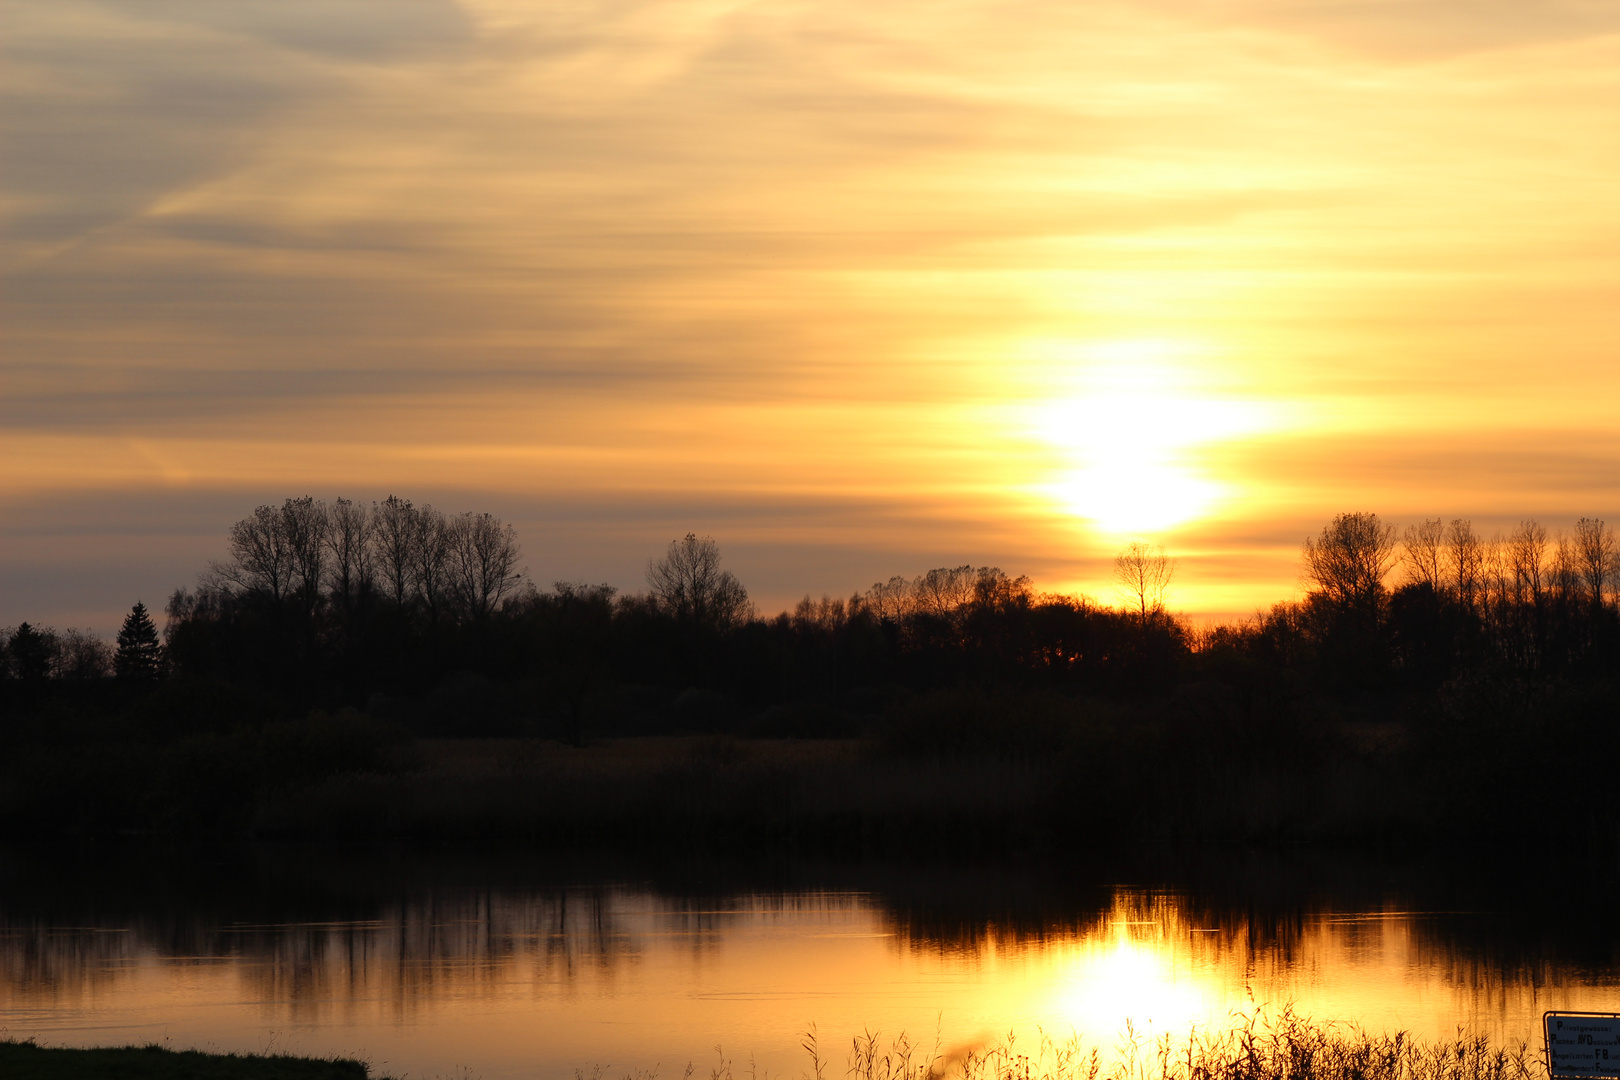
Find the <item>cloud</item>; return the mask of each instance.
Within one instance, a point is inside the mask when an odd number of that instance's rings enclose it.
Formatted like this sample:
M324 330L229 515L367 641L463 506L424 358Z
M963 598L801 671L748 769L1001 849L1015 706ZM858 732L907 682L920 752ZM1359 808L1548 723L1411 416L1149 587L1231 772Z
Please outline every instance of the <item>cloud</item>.
M473 40L474 28L464 9L450 0L236 0L227 4L208 0L96 0L101 5L131 20L206 28L219 33L254 38L288 48L351 59L384 60L404 56L441 55L466 46Z
M1400 63L1439 60L1487 51L1509 50L1620 34L1620 5L1611 0L1326 0L1149 0L1150 9L1169 19L1225 31L1300 38L1369 60Z
M205 414L219 421L259 414L284 415L286 411L318 400L328 407L344 404L359 410L384 399L429 398L445 395L537 395L555 391L609 393L616 387L680 386L682 372L670 372L629 360L612 365L593 355L588 362L571 364L562 359L526 370L459 368L453 370L408 368L194 370L163 369L75 372L62 365L11 372L12 387L0 403L0 426L17 431L32 429L59 432L80 428L100 432L167 425Z
M60 243L140 212L162 196L250 161L260 126L278 111L331 85L307 65L287 64L259 44L184 27L175 28L124 17L91 5L65 0L59 5L13 5L0 63L0 108L6 118L0 180L6 203L5 228L14 244Z
M219 530L258 500L332 489L501 493L520 502L556 573L634 582L646 538L713 522L770 590L858 588L868 578L972 559L1081 588L1112 553L1079 517L1037 494L1069 461L1023 436L1032 402L1076 398L1071 357L1141 341L1184 340L1220 382L1291 417L1286 440L1207 447L1207 470L1232 484L1216 513L1170 535L1215 581L1288 582L1299 537L1346 504L1415 513L1447 489L1474 513L1601 505L1618 448L1592 434L1617 390L1605 343L1613 340L1613 119L1620 59L1613 4L1011 3L591 2L576 4L36 0L6 8L0 207L8 234L0 292L0 486L14 500L60 494L34 521L106 517L105 550L144 519L110 491L211 498ZM1537 460L1490 457L1502 431L1556 429L1576 431ZM1031 362L1032 343L1056 343L1047 367Z
M1305 33L1331 43L1379 57L1402 59L1442 57L1489 50L1509 49L1620 33L1620 5L1609 0L1380 0L1358 3L1299 0L1287 3L1261 3L1234 5L1241 14L1236 17L1249 25Z

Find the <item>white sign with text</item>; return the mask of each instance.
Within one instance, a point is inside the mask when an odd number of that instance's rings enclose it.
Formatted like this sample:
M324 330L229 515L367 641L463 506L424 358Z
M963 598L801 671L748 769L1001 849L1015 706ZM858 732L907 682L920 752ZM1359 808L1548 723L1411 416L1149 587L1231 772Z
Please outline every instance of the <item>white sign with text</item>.
M1547 1063L1552 1078L1589 1078L1620 1077L1620 1014L1546 1012L1544 1016Z

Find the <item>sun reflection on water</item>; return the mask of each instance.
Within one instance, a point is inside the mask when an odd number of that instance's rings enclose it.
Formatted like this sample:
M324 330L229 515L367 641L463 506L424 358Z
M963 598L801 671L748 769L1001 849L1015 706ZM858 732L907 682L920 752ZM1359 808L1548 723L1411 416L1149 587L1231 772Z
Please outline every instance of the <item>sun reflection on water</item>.
M1404 909L1297 912L1277 917L1163 891L1123 889L1036 912L981 920L972 904L891 908L863 893L748 894L693 905L630 889L568 889L529 891L453 890L383 902L361 919L278 923L156 919L95 926L0 921L0 1026L71 1044L128 1039L130 1031L236 1049L261 1050L267 1032L279 1032L292 1052L349 1054L362 1047L397 1069L446 1072L471 1063L485 1077L563 1076L596 1062L703 1062L716 1042L778 1074L802 1072L798 1033L813 1021L831 1041L869 1030L889 1040L904 1032L921 1044L991 1043L1010 1034L1074 1037L1109 1060L1134 1035L1139 1047L1225 1029L1237 1015L1293 1007L1302 1015L1431 1038L1451 1036L1458 1024L1502 1038L1523 1037L1543 1008L1620 1005L1608 970L1584 972L1522 948L1506 959L1444 932L1442 918Z
M1218 1012L1221 997L1201 974L1184 970L1184 960L1163 939L1161 922L1139 923L1116 918L1107 923L1102 933L1071 944L1060 966L1060 981L1055 996L1056 1009L1078 1030L1090 1032L1125 1031L1128 1025L1141 1031L1183 1033L1193 1026L1207 1023L1212 1013Z

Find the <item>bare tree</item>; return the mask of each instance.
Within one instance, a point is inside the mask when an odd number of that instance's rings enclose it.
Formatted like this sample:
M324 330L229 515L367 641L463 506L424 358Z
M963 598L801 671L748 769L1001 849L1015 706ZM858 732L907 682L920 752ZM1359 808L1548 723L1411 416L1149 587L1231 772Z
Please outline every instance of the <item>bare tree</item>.
M978 609L1006 610L1018 606L1026 606L1033 602L1034 596L1033 584L1027 576L1012 577L997 567L980 567L975 572L972 603Z
M970 564L957 567L932 569L919 576L911 585L916 610L941 619L950 619L962 608L973 600L977 573Z
M376 561L386 589L396 604L403 605L411 595L414 576L414 555L419 524L418 513L410 500L391 495L381 503L375 505L373 513L373 541Z
M1508 546L1498 531L1482 546L1482 568L1489 607L1495 610L1494 618L1500 623L1514 599L1513 582L1510 561L1507 554Z
M246 591L264 594L277 602L292 590L294 575L293 560L280 510L270 505L260 505L250 516L235 523L231 528L228 540L231 562L213 565L215 575L224 584Z
M70 628L56 635L56 651L52 665L52 675L59 680L86 681L106 678L113 674L113 650L109 644L89 631Z
M1162 611L1165 594L1176 569L1175 561L1167 556L1162 547L1152 547L1142 542L1134 542L1117 554L1114 561L1114 575L1116 582L1145 626L1150 613Z
M333 506L309 496L287 499L281 507L262 506L231 528L231 561L214 567L213 578L226 591L256 591L278 599L296 595L315 605L325 585L334 601L347 607L374 588L380 576L382 590L402 606L419 600L431 620L437 620L453 604L473 618L483 618L523 581L516 564L519 554L515 531L491 515L467 513L451 521L434 508L392 495L369 508L340 497Z
M1338 606L1376 614L1383 590L1383 581L1395 559L1396 541L1393 527L1385 524L1372 512L1339 513L1314 540L1307 538L1304 547L1306 574L1320 592Z
M426 608L430 621L437 622L451 596L453 578L451 565L452 533L450 524L443 513L425 504L416 511L416 525L411 553L411 565L417 594Z
M290 589L312 608L319 600L327 551L327 537L330 526L326 504L309 496L284 500L279 516L291 574Z
M1454 519L1447 530L1446 539L1447 567L1459 601L1472 610L1483 587L1484 555L1479 537L1473 532L1470 520Z
M1445 529L1442 519L1424 519L1420 525L1408 525L1402 539L1403 561L1409 579L1412 583L1429 585L1438 594L1442 589L1442 557L1445 535Z
M1560 530L1554 535L1548 583L1555 600L1561 605L1572 605L1578 603L1582 592L1582 577L1579 567L1575 544L1567 534Z
M1577 521L1575 528L1574 555L1587 595L1594 607L1603 607L1605 591L1616 579L1617 560L1615 536L1601 519L1583 518Z
M663 558L648 562L647 579L657 606L683 622L728 627L747 620L753 612L743 585L729 572L721 569L719 547L713 539L689 533L682 540L672 541Z
M1546 590L1548 573L1548 537L1545 528L1533 519L1525 519L1508 541L1508 560L1512 572L1516 599L1538 605L1543 601Z
M329 510L329 528L325 538L329 560L327 572L330 592L344 608L348 608L371 589L375 571L372 544L374 528L374 514L372 509L344 498L338 498Z
M882 621L898 623L911 613L914 602L914 595L910 581L903 576L895 575L886 582L876 583L861 597L862 603L867 607Z
M843 600L825 595L818 601L806 594L788 618L789 624L799 632L812 632L831 633L844 624L847 618L848 608Z
M469 512L461 515L452 522L449 534L453 588L461 607L474 619L485 618L507 593L516 588L524 578L517 566L520 552L515 529L488 513L474 514Z

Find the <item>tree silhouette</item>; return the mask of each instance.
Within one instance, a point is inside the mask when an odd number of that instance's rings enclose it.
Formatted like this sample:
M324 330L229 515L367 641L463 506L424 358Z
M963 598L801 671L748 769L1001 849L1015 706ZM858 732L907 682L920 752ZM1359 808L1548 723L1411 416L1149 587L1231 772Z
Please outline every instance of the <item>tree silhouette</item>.
M504 597L523 582L524 576L518 565L520 550L514 526L503 523L491 514L466 512L453 520L449 533L452 588L463 612L476 620L488 617Z
M1396 543L1394 528L1381 522L1375 513L1354 512L1339 514L1323 528L1318 538L1305 540L1304 549L1306 575L1324 597L1341 609L1376 615L1384 590L1383 582L1395 559Z
M1520 526L1509 539L1508 555L1515 583L1516 597L1521 603L1526 601L1539 607L1543 600L1549 584L1549 538L1545 528L1532 518L1520 521Z
M104 640L87 630L70 628L57 634L56 653L53 665L53 676L59 680L88 681L106 677L112 670L113 651Z
M1425 584L1438 594L1442 589L1442 567L1444 550L1445 530L1442 519L1426 519L1420 524L1407 526L1402 540L1403 560L1409 580L1415 583Z
M215 570L219 578L229 586L266 595L277 602L293 587L293 560L281 511L271 505L260 505L250 516L235 523L229 533L230 562L216 565Z
M370 507L339 497L329 510L329 527L325 536L329 558L327 574L332 596L342 609L349 610L362 597L370 592L374 584L376 558L373 549L375 514Z
M1167 556L1161 547L1154 548L1142 542L1134 542L1114 557L1114 576L1116 581L1129 598L1132 606L1136 608L1140 620L1145 626L1150 613L1161 611L1166 590L1175 572L1175 561Z
M900 575L894 575L886 582L875 583L860 599L879 621L898 624L912 611L914 604L914 595L911 581Z
M117 636L117 648L113 661L115 674L120 678L135 681L151 681L157 678L161 670L162 650L156 627L143 602L137 602L126 617Z
M413 558L419 526L418 515L411 501L392 495L374 507L373 525L376 555L385 588L396 605L403 605L408 598L414 578Z
M1576 522L1575 551L1576 564L1592 607L1598 610L1603 608L1606 588L1615 581L1617 556L1614 534L1602 520L1583 517Z
M40 632L25 621L17 627L8 644L8 650L18 678L27 682L41 682L49 676L56 649L55 634L49 630Z
M412 536L411 567L418 595L425 608L430 625L437 625L446 605L453 584L450 564L453 537L451 525L445 514L426 503L415 510L416 527Z
M694 625L727 628L746 621L752 613L746 590L730 572L720 569L720 551L714 539L689 533L683 539L671 542L663 558L648 563L647 578L655 604L678 621Z
M1453 518L1445 535L1446 565L1459 602L1468 609L1473 611L1484 587L1484 554L1482 542L1472 529L1470 520Z
M590 699L609 682L611 672L610 651L613 632L615 590L611 586L558 582L554 586L554 593L543 601L546 617L543 622L539 669L544 690L560 707L558 714L564 740L573 745L584 745Z
M280 511L280 527L285 538L291 576L289 587L312 610L320 601L320 591L325 575L325 568L331 522L326 504L307 496L286 499Z
M934 568L919 576L912 584L914 610L943 621L948 621L973 598L976 578L975 568L969 564L952 568Z

